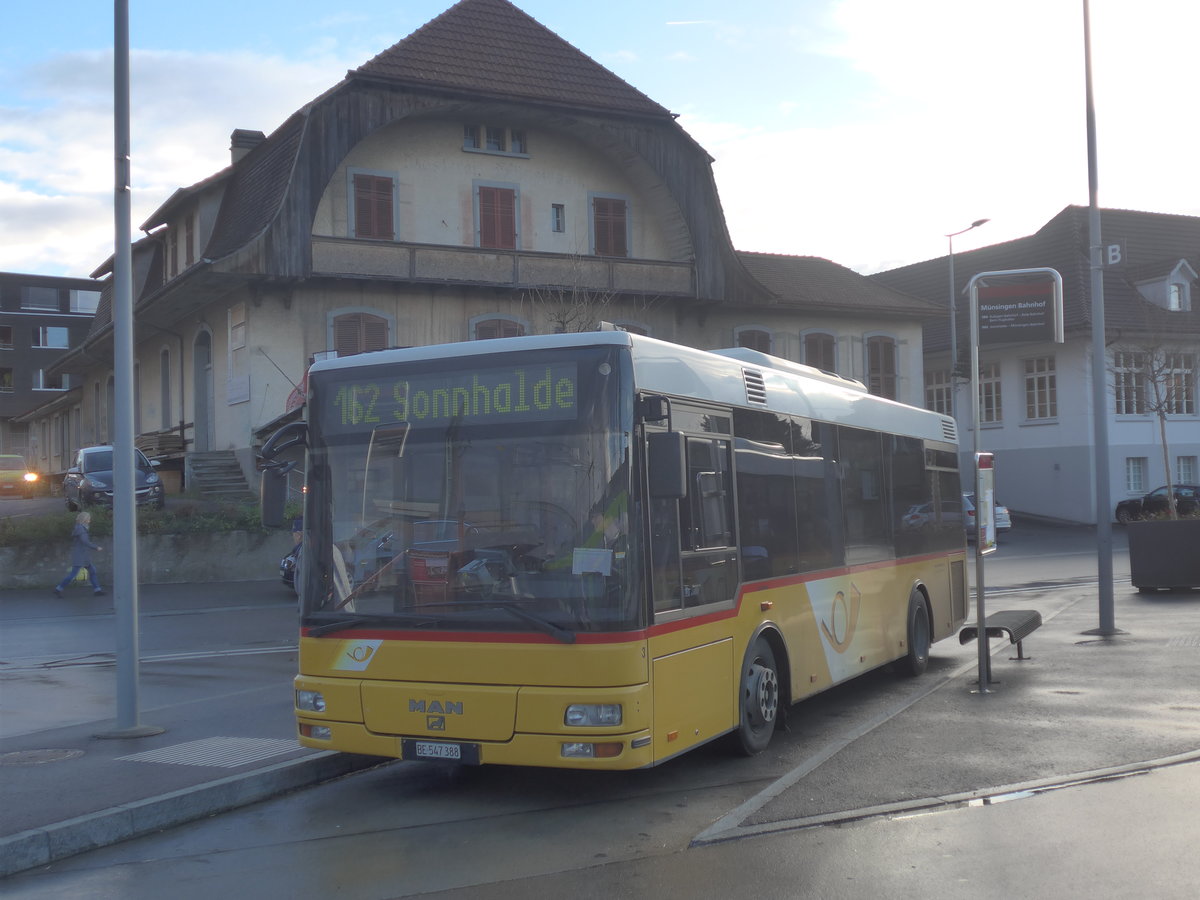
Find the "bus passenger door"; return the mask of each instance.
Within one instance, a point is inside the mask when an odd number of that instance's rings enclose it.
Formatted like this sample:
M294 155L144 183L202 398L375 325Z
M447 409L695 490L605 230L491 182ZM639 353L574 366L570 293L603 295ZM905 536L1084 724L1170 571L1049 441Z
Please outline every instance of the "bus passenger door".
M651 550L655 614L658 618L732 602L736 593L738 578L738 553L735 545L730 440L724 437L688 436L685 443L686 495L679 499L657 497L651 498Z
M731 442L727 432L721 435L687 435L684 444L687 493L682 498L650 496L650 514L655 623L677 622L733 606L738 582L738 554L734 536ZM735 647L726 621L669 630L651 638L654 754L659 761L726 732L736 725L736 670L744 647ZM705 415L706 424L717 417Z
M688 437L687 444L688 495L680 504L682 591L684 608L732 602L737 586L737 556L733 532L730 443L727 439Z

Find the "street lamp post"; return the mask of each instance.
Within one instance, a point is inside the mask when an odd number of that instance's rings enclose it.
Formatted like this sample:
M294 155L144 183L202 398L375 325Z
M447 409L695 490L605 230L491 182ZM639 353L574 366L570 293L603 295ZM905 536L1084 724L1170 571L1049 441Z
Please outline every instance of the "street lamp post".
M976 228L990 221L987 217L975 221L965 229L946 235L948 242L949 283L950 323L950 341L951 363L950 371L951 393L951 416L955 415L955 403L956 399L955 376L957 370L958 360L956 314L956 303L953 238Z

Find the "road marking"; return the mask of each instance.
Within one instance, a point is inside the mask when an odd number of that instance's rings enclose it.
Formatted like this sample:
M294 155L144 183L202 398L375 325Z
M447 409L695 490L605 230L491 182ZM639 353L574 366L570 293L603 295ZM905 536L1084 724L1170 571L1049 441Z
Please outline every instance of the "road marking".
M1063 789L1100 783L1146 774L1160 768L1200 762L1200 750L1114 767L953 794L901 801L894 803L738 827L714 835L711 828L693 840L692 845L714 843L787 831L887 817L893 820L904 820L965 807L989 806Z
M210 737L115 758L121 761L148 762L182 765L234 768L306 749L292 739L244 738L231 737Z
M222 650L210 650L184 651L139 657L140 664L265 654L293 653L298 651L298 645L286 645L281 647L261 648L241 648ZM13 661L22 665L5 665L0 674L5 674L17 671L35 669L50 669L72 667L107 667L115 665L115 655L111 653L95 653L82 656L63 659L53 659L35 663L35 658L19 658Z

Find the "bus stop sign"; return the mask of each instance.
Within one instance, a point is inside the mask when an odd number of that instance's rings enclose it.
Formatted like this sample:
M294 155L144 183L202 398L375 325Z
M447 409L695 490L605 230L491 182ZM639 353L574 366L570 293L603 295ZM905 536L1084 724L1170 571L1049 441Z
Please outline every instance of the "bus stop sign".
M976 337L980 345L1019 343L1063 342L1063 318L1061 281L1053 270L1016 271L987 273L973 287L977 292L978 331Z

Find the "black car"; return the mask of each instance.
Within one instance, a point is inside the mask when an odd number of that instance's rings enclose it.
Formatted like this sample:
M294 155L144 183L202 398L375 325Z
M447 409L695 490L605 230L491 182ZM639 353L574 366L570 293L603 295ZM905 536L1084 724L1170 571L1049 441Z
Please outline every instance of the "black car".
M93 504L112 508L114 487L113 458L113 448L109 446L95 446L79 450L73 467L68 470L63 482L63 489L67 508L73 511ZM155 470L157 463L151 463L140 451L135 449L135 496L138 505L149 505L161 510L165 504L165 493L162 480Z
M1139 498L1124 500L1117 504L1115 515L1116 520L1123 525L1146 518L1154 518L1166 514L1168 509L1167 486L1162 486ZM1200 512L1200 485L1191 484L1173 485L1176 501L1176 508L1179 516L1192 516Z
M290 587L298 593L298 587L296 583L296 573L300 560L300 555L302 551L302 545L298 542L289 553L281 559L279 566L280 578L284 585Z

